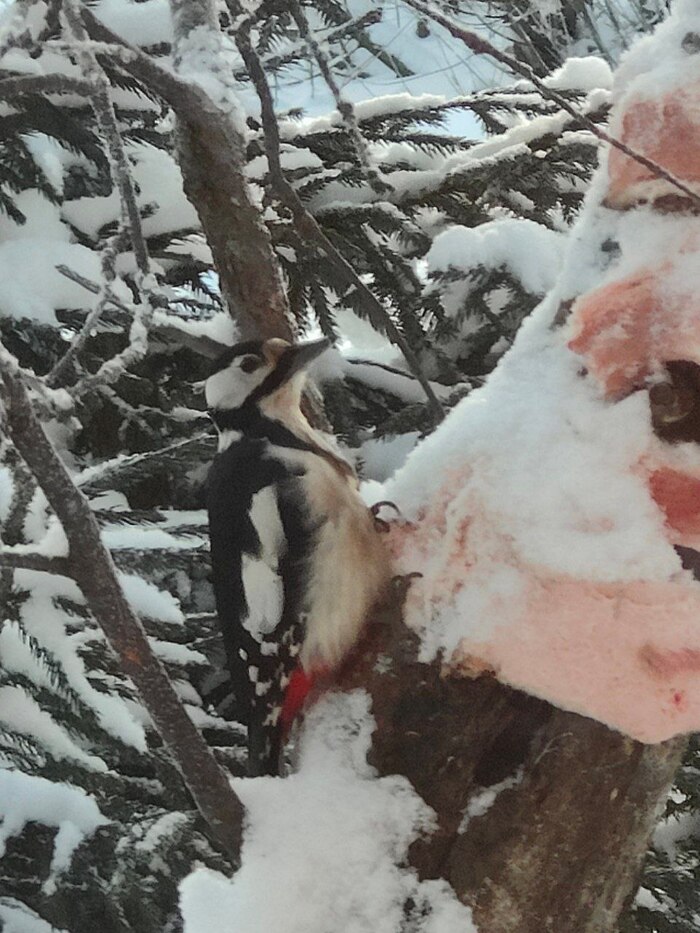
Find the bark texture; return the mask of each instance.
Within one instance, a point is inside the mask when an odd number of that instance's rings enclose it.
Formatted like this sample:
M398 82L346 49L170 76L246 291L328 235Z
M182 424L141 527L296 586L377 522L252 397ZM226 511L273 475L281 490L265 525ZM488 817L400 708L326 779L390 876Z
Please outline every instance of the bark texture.
M416 639L402 627L397 609L376 624L364 650L344 675L343 687L365 687L371 693L377 725L370 760L381 774L403 773L438 816L438 831L413 845L410 860L424 878L446 878L464 903L471 906L478 929L494 933L615 933L621 913L636 890L649 838L687 743L682 737L656 746L640 744L590 719L556 709L545 702L502 685L490 676L474 680L441 677L440 666L416 661ZM498 792L493 803L465 820L469 804L490 787Z

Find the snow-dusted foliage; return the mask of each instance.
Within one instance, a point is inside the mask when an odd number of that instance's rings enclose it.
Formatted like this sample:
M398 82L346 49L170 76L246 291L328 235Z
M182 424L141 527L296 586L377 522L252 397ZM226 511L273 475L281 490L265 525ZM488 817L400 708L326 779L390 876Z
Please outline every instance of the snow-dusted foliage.
M91 50L108 78L119 134L124 144L153 275L144 276L124 228L123 203L113 183L109 151L88 102L82 71L55 4L23 0L4 9L0 26L0 338L26 371L47 431L92 507L125 589L192 720L233 776L242 773L242 731L230 706L209 577L202 485L214 446L198 387L212 354L237 338L236 308L225 308L195 199L187 197L176 153L176 114L114 42L121 37L167 68L173 65L173 27L166 0L103 0L88 7L114 35L95 33ZM287 780L234 781L250 815L239 874L209 840L182 781L156 737L147 713L71 579L37 569L0 569L0 841L4 848L0 926L12 933L91 933L98 925L110 933L286 929L307 933L471 933L470 914L441 882L420 881L406 863L410 843L431 828L432 814L404 781L377 777L365 760L372 723L363 694L330 700L313 718L299 751L299 770ZM388 311L419 358L440 402L448 409L492 371L520 325L557 278L569 226L579 212L598 153L590 130L512 75L498 75L496 88L469 77L461 88L427 80L442 60L445 36L399 4L315 0L301 6L353 112L340 114L287 4L241 4L254 15L253 42L274 90L284 176L325 234ZM258 96L235 46L238 4L220 4L221 41L232 72L211 83L204 43L180 71L205 91L221 91L245 138L247 176L284 274L293 316L300 332L321 330L337 342L316 370L334 426L368 479L386 480L432 423L421 386L355 289L349 289L326 254L296 224L270 176ZM544 21L553 53L534 63L550 84L600 126L607 120L611 62L635 30L650 27L663 5L641 0L628 7L645 11L637 27L630 18L613 45L611 25L598 42L600 4L548 3L545 21L534 4L508 41L532 65L530 45ZM65 540L15 451L4 441L0 451L0 532L3 547L48 558L65 554ZM545 405L539 426L549 439L561 425ZM616 463L628 451L621 431L605 454ZM560 489L563 522L572 508L569 488ZM554 391L565 382L556 367L546 374ZM512 519L526 536L529 516L520 511ZM29 77L40 83L19 90L6 83ZM484 4L459 4L474 18ZM508 4L494 4L510 26ZM363 81L381 78L368 96ZM310 891L300 909L298 888ZM31 379L47 375L48 389Z

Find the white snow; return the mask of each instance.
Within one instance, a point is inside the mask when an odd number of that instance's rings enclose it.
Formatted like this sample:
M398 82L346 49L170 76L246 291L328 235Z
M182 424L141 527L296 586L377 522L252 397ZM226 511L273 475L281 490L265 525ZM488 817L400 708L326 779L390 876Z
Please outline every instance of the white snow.
M12 898L0 897L0 923L2 927L3 933L65 933L67 932L54 926L46 921L24 904Z
M435 530L435 545L421 569L425 604L413 623L425 627L424 657L431 657L443 647L450 654L469 626L469 634L487 637L499 620L493 610L495 597L504 613L518 612L518 596L525 579L521 567L540 567L546 572L594 581L670 580L680 570L679 559L665 537L663 516L651 498L644 477L636 474L636 464L653 443L647 396L639 392L616 404L607 404L593 381L579 378L580 359L566 349L560 332L549 328L559 303L553 293L523 325L514 345L484 387L459 403L438 430L416 447L402 470L386 484L384 497L394 501L410 519L433 499L448 499L448 528ZM493 554L493 561L482 560L465 575L464 585L437 618L431 618L432 594L443 599L441 574L469 515L469 538L480 555ZM509 541L509 554L503 554L504 540ZM404 562L411 562L410 547Z
M215 929L249 933L278 929L290 933L395 933L402 925L404 903L410 898L430 916L416 922L415 933L476 933L468 908L460 904L444 882L419 882L413 870L401 867L412 839L432 827L432 814L402 776L377 778L365 761L373 725L366 694L360 691L326 696L312 712L302 738L298 771L285 779L261 778L234 782L248 814L242 857L242 866L232 879L207 869L197 869L179 885L186 933L210 933Z
M96 296L58 272L55 266L64 265L88 279L94 281L100 279L100 266L98 254L81 245L38 236L0 243L0 278L4 285L0 297L0 313L20 318L25 317L33 318L43 323L56 324L55 309L91 309L94 305ZM26 287L27 281L31 281L31 290Z
M55 575L26 570L17 570L15 574L15 584L19 590L26 591L29 595L21 609L21 618L24 629L59 660L71 686L95 712L104 728L111 734L140 750L147 748L144 730L131 714L125 702L116 695L96 690L87 679L84 663L78 653L78 648L84 635L80 633L71 636L67 634L66 627L72 624L71 616L56 604L55 600L63 598L79 604L83 602L82 595L74 581ZM164 601L156 600L157 604L164 607ZM162 595L153 588L157 596Z
M594 56L588 56L584 58L576 57L569 57L563 65L544 79L544 83L551 88L579 90L587 92L599 89L611 90L613 81L613 73L611 67L604 59Z
M132 608L136 613L149 618L178 625L184 623L184 618L178 602L169 592L160 589L140 576L133 574L119 573L118 577L124 593Z
M409 432L394 437L371 439L363 443L359 451L359 456L362 462L362 476L366 479L376 480L381 483L385 481L403 465L410 452L414 449L419 437L418 432Z
M107 766L99 757L85 753L68 735L65 730L19 686L0 686L0 722L16 732L22 733L37 740L55 759L73 759L93 771L107 771ZM1 655L5 666L4 650Z
M11 508L14 494L14 485L12 471L4 465L0 464L0 524L4 523L7 519Z
M521 283L524 289L535 295L543 295L553 286L561 266L566 237L531 220L507 218L491 221L474 228L459 226L450 227L436 237L426 257L428 275L453 270L471 270L481 266L490 269L506 268ZM470 291L469 283L463 280L451 285L445 287L445 305L448 313L457 313Z
M53 844L53 855L50 870L50 876L44 887L46 893L54 893L56 882L56 877L69 866L73 853L80 843L100 826L108 822L101 813L95 801L80 788L69 785L52 782L40 777L26 775L18 771L0 770L0 858L4 852L7 840L21 833L28 822L39 822L59 829Z

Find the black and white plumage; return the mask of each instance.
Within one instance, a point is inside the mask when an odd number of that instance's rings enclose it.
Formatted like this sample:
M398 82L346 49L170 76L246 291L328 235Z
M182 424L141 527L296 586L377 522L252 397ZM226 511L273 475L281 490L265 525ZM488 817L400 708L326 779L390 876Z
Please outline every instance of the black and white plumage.
M215 594L236 700L248 726L249 774L276 774L285 733L314 676L336 669L358 640L366 617L390 578L388 561L371 516L359 496L356 476L329 436L313 429L299 408L307 365L329 345L326 340L294 346L280 340L241 342L224 353L206 383L207 406L219 432L219 449L208 478L208 506Z

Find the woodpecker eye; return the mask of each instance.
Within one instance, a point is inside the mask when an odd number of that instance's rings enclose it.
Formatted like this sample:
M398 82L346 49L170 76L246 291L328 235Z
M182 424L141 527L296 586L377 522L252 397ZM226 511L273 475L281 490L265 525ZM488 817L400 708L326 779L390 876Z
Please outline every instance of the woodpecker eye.
M243 357L240 363L240 367L244 372L249 373L253 372L256 369L262 364L262 360L258 357L252 355L248 355Z

